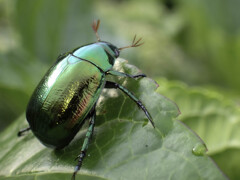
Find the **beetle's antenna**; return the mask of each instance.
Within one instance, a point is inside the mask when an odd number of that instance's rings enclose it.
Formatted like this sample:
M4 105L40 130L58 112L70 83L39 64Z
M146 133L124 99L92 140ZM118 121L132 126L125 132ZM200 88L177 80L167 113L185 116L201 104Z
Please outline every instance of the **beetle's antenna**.
M136 42L136 34L134 37L131 45L119 48L117 49L120 51L127 48L135 47L142 46L140 45L144 44L144 42L140 43L142 39L143 38L139 38Z
M98 18L97 22L95 19L93 22L92 27L96 35L97 39L97 41L101 41L100 40L98 33L98 29L100 24L100 20Z

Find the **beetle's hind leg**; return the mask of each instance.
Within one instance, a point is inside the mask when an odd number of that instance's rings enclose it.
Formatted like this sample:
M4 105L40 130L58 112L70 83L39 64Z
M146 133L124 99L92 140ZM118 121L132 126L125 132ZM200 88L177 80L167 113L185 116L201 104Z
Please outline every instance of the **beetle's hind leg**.
M32 129L29 127L26 128L21 130L20 130L17 135L19 136L17 137L23 136L25 132L29 131L30 130Z
M96 117L96 113L95 109L94 109L90 116L89 127L87 131L86 136L84 140L80 155L78 155L77 160L78 158L78 163L76 167L75 168L74 172L72 176L72 180L75 180L75 177L77 173L80 169L82 165L83 160L86 155L86 152L92 135L94 130L95 121Z
M151 123L153 127L155 127L154 124L154 123L150 114L146 108L140 100L136 97L135 97L133 93L132 93L128 90L122 86L114 82L108 81L107 80L105 87L106 88L112 88L119 89L131 98L144 112L147 117Z

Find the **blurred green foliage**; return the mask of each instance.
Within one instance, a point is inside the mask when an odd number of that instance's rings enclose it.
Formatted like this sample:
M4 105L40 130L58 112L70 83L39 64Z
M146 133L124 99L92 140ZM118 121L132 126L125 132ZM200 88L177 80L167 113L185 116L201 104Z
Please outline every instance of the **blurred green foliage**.
M233 115L236 119L239 114L234 112L239 110L240 85L239 80L240 58L240 10L240 1L236 0L190 0L112 0L97 1L79 0L66 1L48 0L0 0L0 130L2 130L24 111L28 100L34 88L47 69L55 60L58 55L79 46L97 40L90 26L93 19L101 19L101 26L99 32L101 39L111 42L119 47L129 44L135 34L144 39L145 44L140 47L123 51L121 57L128 59L130 63L136 65L149 76L157 78L164 77L170 80L179 80L189 85L182 89L179 99L171 94L171 88L164 91L164 87L169 87L168 82L160 81L160 87L159 92L172 98L179 105L180 109L185 107L186 99L188 104L196 102L199 106L190 106L184 110L182 118L190 112L196 112L197 122L184 121L202 137L209 148L209 152L224 172L232 179L239 179L240 175L234 169L240 165L230 154L239 154L240 143L234 144L234 149L229 144L222 154L211 154L211 150L223 137L225 131L230 131L221 123L228 123ZM198 88L200 95L205 91L211 91L225 97L225 101L232 102L233 113L222 105L220 114L217 105L222 102L219 98L212 109L214 116L203 116L200 106L208 107L210 101L192 97L191 87L196 85L207 88ZM207 128L204 133L197 130L197 124L203 121L214 122L211 127L215 128L217 133L213 133L212 139L204 134L213 132L211 128ZM234 142L239 142L240 138L237 134ZM232 161L228 167L226 161ZM236 126L236 133L240 126ZM217 138L220 134L221 139Z

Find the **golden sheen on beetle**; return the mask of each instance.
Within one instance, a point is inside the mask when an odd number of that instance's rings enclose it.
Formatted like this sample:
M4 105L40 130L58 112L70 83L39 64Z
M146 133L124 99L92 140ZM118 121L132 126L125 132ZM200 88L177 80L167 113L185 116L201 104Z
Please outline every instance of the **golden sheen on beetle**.
M87 148L94 130L94 126L96 117L96 105L101 93L104 88L112 88L119 89L132 99L143 111L153 126L155 126L150 114L140 100L124 87L117 83L106 80L106 76L111 75L132 78L137 78L146 77L144 74L132 75L112 70L116 59L119 55L121 50L132 47L137 47L141 45L141 38L137 40L135 36L131 45L122 48L118 48L110 43L109 42L101 41L97 33L100 22L99 20L93 23L92 27L95 32L97 38L97 42L82 46L59 56L54 64L50 68L37 86L30 99L26 112L26 118L29 124L28 128L19 131L18 136L22 136L27 131L31 130L36 137L46 146L51 148L60 149L68 145L86 121L89 120L89 126L79 156L77 157L78 161L73 173L72 178L74 180L77 173L80 169L84 158L86 154Z

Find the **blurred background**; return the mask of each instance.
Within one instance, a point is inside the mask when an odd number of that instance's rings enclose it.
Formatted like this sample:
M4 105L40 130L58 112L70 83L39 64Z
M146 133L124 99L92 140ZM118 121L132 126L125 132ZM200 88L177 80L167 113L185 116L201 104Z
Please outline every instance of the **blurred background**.
M99 30L99 34L102 40L110 42L119 47L130 44L135 34L139 37L143 37L144 45L138 48L132 48L121 52L121 57L140 68L144 73L158 82L160 86L158 92L168 97L177 103L182 113L179 118L197 133L207 145L209 154L227 176L231 179L240 179L240 107L240 19L240 0L147 0L104 0L100 1L78 0L50 0L0 0L0 132L4 130L11 122L24 112L29 98L35 87L51 64L55 61L58 55L85 44L96 41L96 37L91 28L91 24L94 19L101 19L101 24Z

